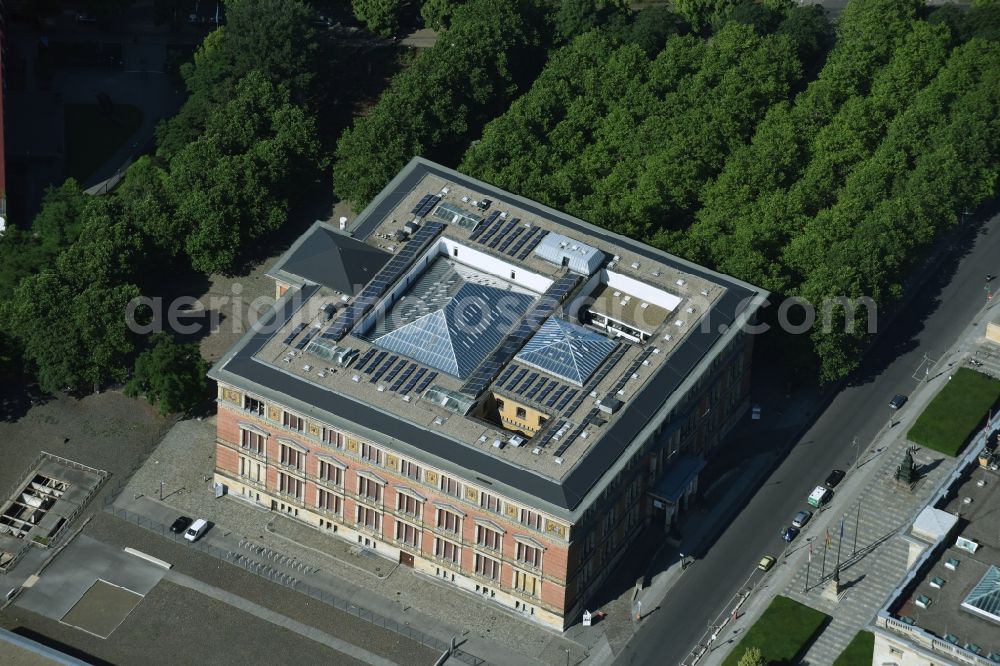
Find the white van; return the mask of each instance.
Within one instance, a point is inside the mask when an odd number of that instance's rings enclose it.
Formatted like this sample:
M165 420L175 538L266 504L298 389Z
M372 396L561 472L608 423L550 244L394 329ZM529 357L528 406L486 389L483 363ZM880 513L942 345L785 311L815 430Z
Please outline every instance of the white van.
M813 491L808 498L808 504L816 508L820 508L831 499L832 493L829 489L824 486L817 486Z
M184 534L184 538L190 542L194 542L204 534L208 527L208 522L204 519L197 519L186 531Z

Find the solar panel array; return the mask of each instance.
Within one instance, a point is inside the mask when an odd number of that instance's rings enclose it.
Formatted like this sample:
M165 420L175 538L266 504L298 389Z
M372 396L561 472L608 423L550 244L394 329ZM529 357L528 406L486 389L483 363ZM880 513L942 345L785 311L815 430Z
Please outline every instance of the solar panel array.
M418 253L424 249L441 231L445 225L437 222L425 222L409 241L376 275L373 279L321 336L325 339L341 340L348 332L388 290L391 285L400 277L411 264Z
M595 421L599 413L599 409L595 407L587 414L581 422L569 435L564 438L562 443L556 450L553 455L556 457L561 457L573 442L582 434L585 429Z
M436 195L426 194L420 200L416 206L411 210L411 214L415 215L418 217L424 217L441 201L441 197Z
M404 395L408 394L427 373L427 368L421 366L417 363L404 358L400 359L399 355L390 355L384 351L380 351L373 347L366 352L359 360L355 368L358 372L370 375L369 383L380 383L389 384L388 390ZM427 379L428 383L436 377L438 373L432 373ZM426 388L426 384L421 384L420 391Z
M513 218L502 227L499 232L492 236L488 243L485 241L481 241L492 249L497 247L501 240L516 226L519 221L519 218Z
M525 260L538 244L549 232L545 230L541 230L528 240L526 246L517 256L517 260ZM516 247L513 251L514 252L518 251Z
M481 223L480 223L470 236L470 240L475 241L486 231L488 227L496 221L500 214L500 211L494 211Z
M319 329L313 327L296 345L296 349L303 350L306 346L318 332Z
M514 355L540 326L545 319L551 316L568 295L578 284L582 277L574 273L567 273L553 283L543 296L535 303L519 324L476 370L462 386L461 393L477 398L497 375L502 367L507 364Z
M298 323L289 334L283 341L283 345L288 345L304 330L307 325L306 323Z
M501 217L499 211L494 211L487 219L485 223L480 227L484 232L478 239L481 244L486 244L493 235L502 227L505 222L505 218ZM476 238L469 237L475 240Z
M643 363L652 353L652 347L648 347L641 352L614 386L610 389L610 396L616 396L619 391L622 390L627 382L631 377L640 367Z

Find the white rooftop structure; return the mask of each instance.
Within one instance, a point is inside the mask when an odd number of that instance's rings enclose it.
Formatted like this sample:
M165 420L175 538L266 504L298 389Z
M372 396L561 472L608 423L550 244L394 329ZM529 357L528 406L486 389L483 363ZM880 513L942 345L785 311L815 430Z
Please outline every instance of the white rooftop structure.
M572 271L586 275L594 273L604 261L605 254L594 247L557 233L549 233L538 244L534 251L537 256L558 266L566 266Z
M943 510L928 506L923 509L914 522L911 529L912 535L932 544L936 544L948 535L958 522L958 516Z

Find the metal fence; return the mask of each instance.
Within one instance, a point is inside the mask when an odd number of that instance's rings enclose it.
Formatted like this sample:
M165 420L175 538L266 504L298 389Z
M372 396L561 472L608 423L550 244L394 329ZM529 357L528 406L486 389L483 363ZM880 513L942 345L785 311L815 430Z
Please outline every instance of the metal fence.
M105 503L108 511L117 517L177 542L181 542L206 554L238 566L251 573L306 595L336 609L405 637L438 652L451 651L450 657L473 666L482 666L487 661L412 627L398 622L300 580L295 574L307 575L317 571L291 557L242 538L236 551L216 547L203 540L188 543L181 535L171 532L166 524L116 506L106 499ZM108 497L120 493L121 488L116 488ZM285 572L277 567L285 567Z

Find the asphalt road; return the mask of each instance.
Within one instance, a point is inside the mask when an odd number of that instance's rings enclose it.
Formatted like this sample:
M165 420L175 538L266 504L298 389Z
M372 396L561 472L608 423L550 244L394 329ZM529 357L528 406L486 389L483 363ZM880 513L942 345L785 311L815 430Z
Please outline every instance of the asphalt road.
M805 503L806 496L833 468L850 469L856 456L851 441L856 435L864 447L889 420L888 402L895 393L909 394L919 382L912 377L925 356L937 359L955 342L985 303L984 279L987 273L1000 274L1000 214L962 242L953 244L933 276L918 290L912 303L898 316L866 358L855 379L839 391L790 452L708 550L686 572L664 600L659 609L645 618L635 637L615 662L619 664L680 664L729 600L734 596L764 554L779 555L784 546L778 532Z

